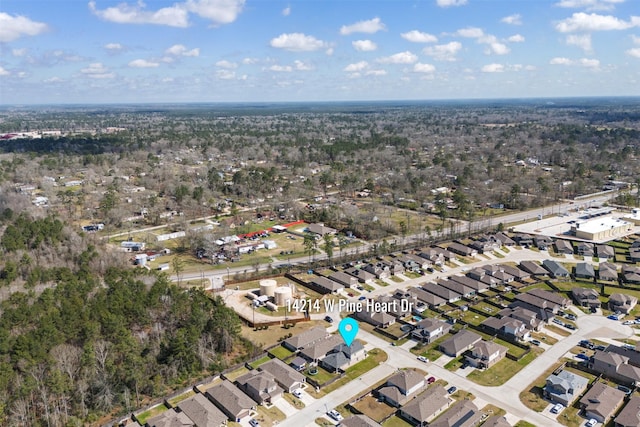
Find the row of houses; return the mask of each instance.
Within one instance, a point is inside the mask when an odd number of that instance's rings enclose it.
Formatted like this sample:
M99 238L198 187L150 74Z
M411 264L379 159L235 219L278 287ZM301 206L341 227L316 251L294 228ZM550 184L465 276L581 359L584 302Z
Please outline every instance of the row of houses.
M571 290L572 297L578 306L594 309L600 308L602 304L600 299L600 295L596 289L590 288L576 287ZM611 311L627 314L637 305L637 298L634 296L621 293L614 293L609 296L608 306Z

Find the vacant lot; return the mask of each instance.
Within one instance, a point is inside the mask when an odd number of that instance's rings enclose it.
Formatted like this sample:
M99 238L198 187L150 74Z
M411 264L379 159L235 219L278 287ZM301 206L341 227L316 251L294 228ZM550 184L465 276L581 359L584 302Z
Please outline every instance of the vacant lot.
M535 359L542 350L538 349L532 349L532 351L517 362L505 358L487 370L481 371L477 370L471 373L467 378L481 385L490 386L498 386L503 384L525 366Z
M371 395L367 395L367 396L354 404L353 407L360 412L366 415L377 422L381 422L388 417L393 414L397 409L383 402L379 402L376 398Z

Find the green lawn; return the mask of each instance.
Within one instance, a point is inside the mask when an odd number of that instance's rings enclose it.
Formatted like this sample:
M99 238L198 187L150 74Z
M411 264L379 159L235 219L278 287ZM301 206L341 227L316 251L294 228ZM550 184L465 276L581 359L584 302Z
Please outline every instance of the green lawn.
M136 418L141 425L144 425L149 419L154 417L168 410L168 409L164 404L160 404L148 410L136 415Z
M382 424L385 427L412 427L412 424L409 423L398 416L397 415L391 417Z
M266 355L251 363L250 362L250 366L254 369L256 369L261 365L267 362L272 359L267 355Z
M325 394L329 393L346 384L351 381L356 379L377 366L387 360L387 355L383 350L375 348L369 351L367 357L363 360L348 368L347 369L343 377L333 383L322 389Z
M178 403L194 395L195 394L195 390L189 390L187 392L174 397L174 398L168 400L168 402L171 407L175 407Z
M481 385L488 386L497 386L502 385L525 366L537 357L536 348L517 362L505 358L490 368L484 371L476 370L469 374L467 378Z
M316 381L320 384L323 384L337 376L337 374L328 372L328 371L321 367L317 367L317 374L313 375L309 373L309 369L308 369L304 371L304 375Z
M402 283L403 281L404 280L399 277L394 275L391 275L389 279L397 283Z
M279 346L269 350L270 355L271 354L281 360L285 360L294 354L294 353L283 346Z
M514 427L537 427L537 426L524 420L520 420Z

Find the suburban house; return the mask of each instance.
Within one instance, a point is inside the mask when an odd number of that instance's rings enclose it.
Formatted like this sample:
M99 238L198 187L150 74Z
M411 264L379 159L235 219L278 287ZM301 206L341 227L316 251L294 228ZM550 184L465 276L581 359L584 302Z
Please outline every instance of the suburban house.
M373 283L377 276L367 271L354 267L345 270L345 273L349 274L356 278L357 278L358 282L363 283Z
M444 353L452 357L457 357L467 350L471 349L477 343L482 340L482 337L478 334L465 329L460 331L439 345L439 349Z
M625 406L614 419L614 427L636 427L640 425L640 396L636 395L633 395Z
M178 406L181 412L187 415L194 423L197 427L219 427L225 425L227 422L227 416L221 411L202 394L197 392L196 394L180 402Z
M472 289L476 292L482 292L486 291L490 286L486 284L471 277L453 275L449 277L449 280L460 283L465 286Z
M587 256L593 256L594 254L594 247L593 243L587 242L578 242L576 250L578 255Z
M548 300L535 295L530 292L515 295L514 302L509 307L522 307L531 311L535 312L539 319L548 323L561 308L561 306Z
M482 425L484 427L512 427L512 426L507 420L504 416L502 416L494 415L486 420Z
M412 369L407 369L399 371L388 379L383 387L378 390L378 395L385 401L392 406L399 407L403 405L415 396L421 390L425 387L425 379L423 375Z
M596 252L597 256L600 260L604 260L613 259L615 256L615 251L613 247L608 245L603 244L599 244L594 248L596 248Z
M326 339L329 335L325 328L319 327L315 327L306 331L294 336L287 339L283 341L283 346L292 351L297 351L308 345L321 340Z
M362 360L366 357L366 352L362 343L358 340L354 340L349 347L343 343L336 346L331 350L327 354L320 363L324 368L330 372L343 371L350 366Z
M403 274L405 271L403 264L397 261L393 261L389 262L382 262L379 264L384 265L388 268L391 275Z
M601 302L599 298L599 294L596 290L592 288L588 288L576 287L577 288L572 288L571 293L573 298L578 306L586 307L591 308L598 308L601 306Z
M516 319L524 323L528 329L533 331L537 331L541 330L543 324L540 320L535 312L522 307L515 307L511 308L506 308L498 312L498 316L503 318L508 317Z
M402 256L400 259L404 264L406 268L409 265L422 269L426 269L433 264L430 260L420 256L409 253Z
M320 277L315 277L306 285L316 291L322 294L336 294L340 291L344 289L344 285L325 277L319 276Z
M425 392L421 394L400 409L399 415L408 421L413 425L423 426L430 422L448 408L452 401L449 397L447 391L439 384L428 388Z
M475 250L481 254L493 252L495 249L499 249L502 246L501 243L494 238L493 240L489 239L485 240L476 240L472 242L468 245L470 248Z
M518 281L523 281L529 278L530 278L531 274L523 270L516 267L514 267L510 265L501 264L497 264L496 266L500 266L503 271L508 274L512 276Z
M372 325L379 328L385 328L395 323L397 318L391 314L384 312L368 311L364 306L363 309L354 313L354 317L359 320L363 321Z
M555 241L555 244L556 252L562 254L572 255L574 252L573 247L570 242L566 240L559 239Z
M236 381L240 389L246 393L250 397L259 404L272 403L276 400L282 397L283 390L276 381L274 376L268 372L264 371L259 371L253 370L246 374L239 377Z
M516 245L516 242L511 238L503 232L499 232L495 234L496 239L497 239L501 242L502 246L511 247Z
M441 286L459 294L466 298L469 298L476 294L475 290L460 283L452 280L444 279L437 279L437 283Z
M208 389L205 394L207 398L227 416L229 420L240 422L244 417L249 417L251 413L256 407L257 403L226 379L223 382Z
M619 312L627 314L636 306L637 302L637 297L629 295L620 293L615 293L610 295L608 305L609 303L609 309L614 312Z
M524 341L530 337L530 332L525 323L517 319L510 317L489 317L480 324L490 333L499 335L519 341Z
M418 287L411 287L408 291L409 293L420 301L426 304L430 307L438 307L442 305L446 304L446 300L436 295L426 291L422 288Z
M305 369L307 365L307 360L302 357L298 356L296 356L289 364L293 369L297 371L301 371Z
M629 266L625 265L622 269L622 278L623 282L627 283L636 284L640 284L640 268L633 266Z
M531 290L527 292L530 294L546 300L553 304L557 304L560 308L565 309L571 304L571 300L562 296L558 293L552 292L544 289L536 288Z
M336 271L338 272L334 272L328 276L329 279L342 285L348 288L354 287L358 285L358 279L355 277L341 271Z
M628 357L614 352L606 351L596 351L589 362L589 367L595 371L599 372L612 379L620 382L634 386L640 383L640 368L636 366L630 365Z
M457 242L452 242L447 248L449 251L462 256L467 256L472 257L477 255L478 251L467 246L459 243Z
M461 295L458 293L442 286L441 285L429 282L429 283L424 284L422 288L426 291L438 296L438 297L443 298L447 302L455 302L461 299Z
M145 425L152 427L190 427L195 426L194 422L183 412L178 412L174 409L170 409L148 420Z
M309 224L306 229L307 232L321 236L323 236L327 234L333 235L337 233L337 230L329 227L324 226L324 224L319 223L317 224Z
M317 363L321 360L334 348L343 342L342 338L338 335L331 335L319 341L316 341L308 345L299 351L298 355L313 363Z
M586 418L592 418L601 423L606 423L608 420L622 404L625 396L625 392L609 386L601 382L595 382L592 386L580 400L580 405Z
M429 343L449 332L451 328L451 324L442 320L433 318L425 318L416 324L411 334L414 339L425 343Z
M456 259L456 255L447 249L435 246L431 248L442 255L445 261L449 261L453 259Z
M542 264L544 268L548 270L550 275L556 278L563 277L569 277L570 273L563 265L558 262L553 260L545 259Z
M481 341L475 344L470 354L465 355L465 360L472 366L479 369L488 369L506 356L507 351L506 347L490 341L481 340Z
M339 427L380 427L381 425L365 415L359 414L361 415L355 415L345 419L339 423Z
M430 427L474 426L476 426L482 421L483 414L471 400L465 399L457 402L435 421L429 424Z
M389 267L381 263L375 264L368 264L361 269L365 271L374 275L377 279L381 279L390 278L391 274Z
M435 265L444 265L445 259L443 253L433 248L427 248L417 254L419 256L428 260Z
M548 250L553 244L553 240L546 236L535 236L534 239L534 244L538 250Z
M285 391L290 393L302 387L306 381L306 377L291 367L287 365L279 359L275 358L260 365L259 370L266 372L272 375L280 387Z
M599 264L598 277L600 280L611 281L618 281L618 274L617 267L614 263L604 262Z
M579 278L593 280L595 277L595 271L593 265L590 263L583 263L585 262L576 264L575 268L574 277Z
M548 275L548 271L541 266L541 265L536 262L532 261L521 261L519 265L521 269L528 273L532 275Z
M587 378L581 376L568 371L563 370L556 374L551 374L546 380L546 384L543 390L544 396L555 403L559 403L568 408L576 398L580 396L587 387L589 382Z
M519 246L525 247L525 248L529 247L533 245L533 238L531 235L520 233L518 233L514 235L513 239L517 244Z

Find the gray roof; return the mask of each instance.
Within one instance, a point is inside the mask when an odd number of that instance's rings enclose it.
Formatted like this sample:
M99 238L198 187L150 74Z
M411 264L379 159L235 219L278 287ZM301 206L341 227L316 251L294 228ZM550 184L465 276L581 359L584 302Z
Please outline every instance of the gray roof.
M565 240L558 239L555 243L556 248L557 252L571 254L574 252L571 243Z
M564 266L558 262L553 260L545 259L542 264L544 268L545 268L554 276L568 276L569 274L568 270Z
M256 406L256 402L227 380L224 380L223 382L208 389L206 393L219 408L235 416L246 410L250 409Z
M307 345L325 338L328 334L325 328L319 327L315 327L307 331L301 333L285 340L284 342L288 344L294 348L301 348Z
M484 427L512 427L512 425L508 422L504 416L502 416L494 415L486 420L482 425Z
M301 383L305 381L305 376L292 368L277 358L274 358L259 366L259 370L268 372L275 377L276 382L288 389L296 383Z
M324 356L336 346L342 342L342 338L337 335L332 335L327 338L314 342L308 345L301 349L299 354L309 359L314 360L321 358Z
M636 427L640 425L640 396L634 394L629 401L615 419L616 425L622 427Z
M193 396L179 403L178 407L184 413L199 427L218 427L224 424L227 420L227 416L222 412L202 394L198 393Z
M443 342L440 346L447 354L456 354L465 349L480 341L483 338L478 334L465 329L457 333L450 338Z
M519 265L523 270L535 275L547 275L548 271L541 266L541 265L536 262L532 261L521 261Z
M460 400L434 422L429 425L432 427L447 427L470 426L476 425L480 421L482 414L471 400L465 400Z
M350 417L343 420L338 426L351 427L380 427L381 425L365 415L355 415Z
M386 382L387 386L393 386L405 392L409 390L422 382L424 384L424 376L416 371L412 369L406 369L398 372L390 377Z
M445 299L442 298L419 287L412 287L407 291L414 296L419 300L433 306L437 306L446 303Z
M439 279L437 282L438 284L459 294L465 296L471 295L475 293L475 290L458 282L452 280L444 279Z
M568 371L563 370L556 374L551 374L546 380L546 391L552 394L560 396L564 400L569 402L582 393L582 392L588 385L588 379Z
M582 262L584 263L578 263L575 268L575 276L590 277L594 277L595 275L595 271L593 265L590 263L586 263Z
M617 266L612 263L605 262L599 264L599 278L607 280L617 280L618 276Z
M177 412L173 409L170 409L148 420L147 423L150 427L188 427L195 426L193 422L186 414L181 412Z
M337 271L328 276L331 280L335 281L342 284L346 286L347 284L351 285L352 283L357 282L357 278L353 277L353 276L348 274L341 271Z
M333 370L341 369L344 366L349 363L349 359L345 354L341 352L336 352L338 353L333 353L326 356L322 361L322 365L327 367L328 369Z
M530 294L546 300L550 302L561 306L565 306L569 304L570 300L566 298L555 292L549 291L544 289L536 288L531 290L527 292Z
M599 415L604 419L605 419L612 415L616 409L622 402L625 396L624 392L609 386L601 382L595 382L580 400L581 405L583 405L585 410Z
M404 406L401 410L414 419L423 422L428 420L436 414L442 409L449 405L450 400L446 391L440 384L428 388L424 393L423 393Z
M603 258L612 258L615 256L615 252L614 248L608 245L600 244L596 246L596 252L598 257Z
M442 286L431 282L423 285L423 289L446 300L447 301L461 298L460 294Z
M316 277L310 282L313 284L327 290L331 292L335 292L344 289L344 285L340 283L336 282L325 277Z

